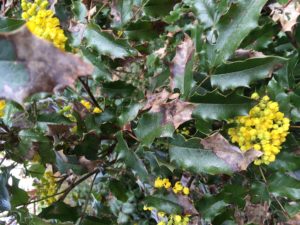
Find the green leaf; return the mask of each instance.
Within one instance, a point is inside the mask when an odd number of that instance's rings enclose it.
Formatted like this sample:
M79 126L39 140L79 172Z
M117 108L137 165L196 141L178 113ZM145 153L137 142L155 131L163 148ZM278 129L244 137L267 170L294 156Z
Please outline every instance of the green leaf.
M130 56L134 53L132 49L130 47L125 41L117 40L111 35L106 32L101 31L101 30L97 25L93 24L89 24L86 29L84 33L84 36L86 39L88 47L94 48L100 54L109 56L113 58L122 58Z
M85 135L83 141L75 147L74 152L76 155L80 156L84 156L88 159L93 160L97 159L99 148L100 150L100 139L97 135L90 133Z
M7 179L5 175L3 174L1 174L0 177L0 212L6 211L11 209L11 205L10 200L9 193L6 186L7 182Z
M139 110L143 107L143 104L137 103L133 103L126 107L118 118L118 122L120 126L124 126L125 125L131 121L135 119L138 114Z
M239 61L231 63L225 64L222 66L218 67L216 71L212 77L211 75L211 82L212 86L217 87L223 91L230 89L233 89L239 87L249 87L249 85L257 81L270 77L274 69L286 61L286 59L279 57L271 56L266 57L258 58L251 58L243 61Z
M0 18L0 32L9 32L17 29L23 25L24 25L25 21L23 20L14 19L10 18L2 18L4 17Z
M86 6L80 1L78 0L73 0L72 3L72 11L75 18L75 20L76 20L80 22L84 22L82 23L86 22L87 13L88 13Z
M220 95L214 92L203 96L193 96L191 100L199 103L193 112L193 116L197 118L201 118L204 120L224 120L232 118L242 115L247 115L249 111L253 105L253 101L247 98L240 96L236 95L224 96Z
M37 121L49 124L61 124L68 125L72 124L72 122L64 116L62 114L56 113L51 113L47 114L41 114L37 115Z
M279 197L286 197L293 200L297 200L300 199L300 185L299 181L283 173L276 173L270 178L268 178L268 184L269 190L274 196Z
M84 57L87 60L92 64L94 65L94 70L92 74L93 78L98 81L103 80L107 81L111 81L111 74L106 64L102 62L101 63L101 58L97 53L90 50L91 49L82 48L81 50Z
M147 4L145 4L144 9L145 14L149 16L155 17L159 17L164 16L169 14L169 13L173 8L176 3L176 1L174 0L151 0L147 1Z
M44 163L50 163L55 162L55 151L54 153L52 144L48 138L41 132L37 130L33 129L29 129L27 130L22 130L19 132L19 136L23 142L23 143L27 143L29 144L24 147L27 147L26 152L23 153L26 153L29 149L27 148L32 146L31 145L32 143L36 143L38 147L38 152L41 157L41 161Z
M79 212L80 212L78 207L72 207L63 202L55 202L55 203L48 207L43 209L41 213L40 212L39 217L46 219L57 219L61 221L62 222L71 221L76 222L80 215Z
M244 38L248 35L250 31L257 27L257 22L260 15L260 11L267 1L268 0L250 0L248 1L240 1L232 4L230 9L225 15L221 17L217 25L217 38L216 42L208 46L208 56L209 62L211 67L215 67L221 64L229 58L234 52L238 47Z
M118 132L116 136L118 140L118 143L116 147L115 146L115 150L118 154L118 160L123 161L125 162L126 166L133 170L133 171L143 182L147 182L149 178L149 175L141 159L137 156L135 152L128 148L127 144L123 138L122 133L120 132Z
M104 225L116 225L116 223L115 223L110 219L102 217L101 218L89 216L86 216L82 221L81 225L95 225L99 224Z
M105 95L109 96L110 97L122 97L129 96L135 91L135 87L122 81L115 81L113 82L107 82L102 84L103 88L102 89Z
M196 207L199 212L203 217L205 219L209 221L211 221L225 210L229 204L220 198L221 196L217 195L219 196L206 196L199 201L197 202Z
M19 185L19 180L14 177L13 178L13 184L11 188L10 187L11 200L11 204L13 208L14 208L20 205L28 203L29 197L27 193L27 192L17 186Z
M185 3L193 8L194 11L197 17L201 22L203 24L204 28L208 28L213 26L215 24L216 20L216 6L213 0L185 0Z
M113 195L119 200L125 202L128 200L128 197L126 193L127 191L127 189L126 189L124 184L118 180L114 179L113 179L109 181L109 188Z
M113 3L111 7L111 14L113 17L113 21L112 26L118 28L123 26L127 24L133 17L135 15L134 10L136 8L141 7L142 1L138 0L120 0L116 1L113 1Z
M149 207L153 207L159 211L161 211L170 214L177 214L181 213L182 209L181 208L177 203L176 205L176 200L170 201L167 197L163 196L157 196L153 195L151 196L147 196L145 199L145 205L147 205Z
M174 130L175 130L173 125L171 124L163 124L163 118L162 114L158 113L144 113L140 120L137 127L134 131L141 144L145 146L150 146L154 140L155 138L162 137L172 137Z
M214 154L212 150L206 150L201 148L199 139L191 139L186 142L182 136L176 136L176 139L171 143L169 151L170 155L170 160L174 163L180 168L197 174L200 173L205 173L213 175L220 174L232 174L232 169L223 160L219 158Z
M148 41L152 40L157 37L158 37L158 34L156 30L155 29L155 24L151 22L147 21L139 21L135 23L130 23L125 29L125 31L124 31L127 37L131 40L135 40Z

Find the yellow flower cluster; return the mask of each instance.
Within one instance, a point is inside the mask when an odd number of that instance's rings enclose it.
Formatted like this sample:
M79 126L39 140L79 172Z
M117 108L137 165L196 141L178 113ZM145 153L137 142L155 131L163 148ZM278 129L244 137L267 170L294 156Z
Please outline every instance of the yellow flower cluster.
M6 101L4 100L0 100L0 117L3 117L4 116L4 112L6 105Z
M290 122L289 118L285 118L283 113L279 111L279 107L278 103L270 100L268 96L265 96L260 99L260 97L257 93L253 93L251 98L259 101L260 102L249 111L249 115L245 116L238 116L233 120L228 123L235 123L236 127L228 129L228 133L233 143L237 143L240 147L242 151L246 151L252 149L258 150L263 152L263 155L258 159L253 162L257 165L259 165L263 163L267 165L275 160L277 154L280 152L282 143L285 142L288 133Z
M53 43L58 49L65 50L65 43L67 39L63 31L60 27L60 23L58 19L54 15L53 10L47 10L48 2L47 0L36 0L33 2L29 2L26 0L21 0L21 6L23 11L22 18L26 20L28 29L34 34L39 37L49 41Z
M176 214L172 214L168 216L165 212L163 212L159 211L158 213L157 211L157 216L159 220L160 221L156 224L159 225L188 225L189 221L189 217L190 215L183 216ZM144 205L144 210L147 211L151 211L155 209L156 208L145 206Z
M173 192L176 194L181 194L181 193L185 195L189 195L190 191L188 187L184 187L179 180L178 180L172 188ZM171 183L168 178L163 178L157 177L154 183L154 187L157 188L163 188L167 189L171 187Z
M179 133L183 135L188 136L190 135L190 132L188 128L187 127L183 127L182 130L178 129L176 129L176 133Z
M100 107L95 107L93 108L91 103L90 102L85 100L81 100L80 103L89 111L95 114L98 114L103 112L102 109L98 108Z
M39 199L41 199L45 198L45 200L41 201L41 204L45 205L49 205L56 201L58 197L58 195L54 196L57 192L58 190L58 186L56 182L56 180L52 172L53 171L47 171L43 174L45 175L41 178L39 183L35 183L34 185L36 186L37 191L37 195ZM50 197L47 196L52 196Z

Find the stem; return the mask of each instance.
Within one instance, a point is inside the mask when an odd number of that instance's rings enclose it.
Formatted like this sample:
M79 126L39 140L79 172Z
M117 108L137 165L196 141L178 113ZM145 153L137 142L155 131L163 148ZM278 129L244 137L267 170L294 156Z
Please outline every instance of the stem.
M31 201L22 205L23 206L25 206L42 201L55 196L63 194L59 199L58 201L62 200L69 194L71 190L79 184L84 181L91 176L96 173L99 173L100 171L99 169L95 169L95 170L89 173L82 177L65 189L52 195L47 196L36 200Z
M266 185L267 190L270 197L273 197L280 207L284 214L287 218L290 218L289 214L287 212L284 208L283 206L277 198L276 196L272 195L269 191L267 181L265 176L261 168L261 166L259 166L259 169L264 182Z
M80 77L78 78L80 82L83 86L83 87L88 94L91 99L93 103L96 107L101 108L93 94L90 89L90 88L86 82Z
M89 192L86 197L85 202L84 208L81 215L78 225L79 225L83 222L84 216L86 212L88 205L88 201L89 203L90 196L92 192L93 187L97 176L99 172L99 170L94 176L94 177L90 186L90 188Z
M67 188L64 190L64 194L59 198L59 200L63 200L71 191L74 188L79 184L86 180L87 179L91 176L95 174L100 172L100 169L98 168L93 171L80 178L80 179L73 183Z

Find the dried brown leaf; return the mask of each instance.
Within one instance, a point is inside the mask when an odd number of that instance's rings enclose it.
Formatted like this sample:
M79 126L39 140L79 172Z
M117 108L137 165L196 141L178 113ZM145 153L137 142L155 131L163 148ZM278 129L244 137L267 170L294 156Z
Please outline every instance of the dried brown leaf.
M180 79L185 73L185 69L187 64L191 59L193 55L195 48L192 40L189 36L185 34L185 38L184 39L179 46L177 46L175 57L173 59L170 65L171 76L171 80L170 85L171 83L171 89L173 89L181 86L182 84L179 83Z
M177 128L183 123L192 119L192 113L195 108L195 104L187 102L182 101L178 99L173 100L173 101L165 103L159 105L157 104L152 106L150 112L159 113L163 114L163 120L162 124L173 124L176 130L176 128Z
M163 89L161 92L155 93L150 93L152 92L147 93L147 101L143 109L144 110L151 109L149 108L160 106L162 104L167 102L169 98L172 94L167 91L168 90Z
M294 0L292 1L291 1L286 5L281 5L278 3L271 4L270 6L269 6L272 11L271 13L272 17L273 20L280 23L282 27L282 31L287 32L292 32L293 30L293 28L297 22L297 19L300 14L300 4L298 1Z
M250 224L260 224L262 225L267 223L270 218L269 208L269 204L266 202L259 204L255 204L251 203L250 199L250 195L246 197L246 202L244 210L242 211L238 209L235 210L235 217L236 223L239 225Z
M80 76L85 76L93 72L93 67L78 57L72 54L64 52L56 48L50 43L35 36L28 30L26 26L24 26L13 32L0 34L0 41L9 41L13 46L15 50L15 56L14 63L23 68L20 73L24 82L18 85L11 84L12 80L1 81L3 82L0 87L1 92L0 97L8 98L16 101L22 103L25 98L33 94L40 92L51 92L59 90L67 86L72 87L76 79Z
M201 143L206 149L211 149L217 156L225 161L233 170L233 171L237 171L246 170L249 164L262 155L262 152L258 151L252 149L245 152L242 152L239 148L235 146L230 144L221 134L217 133L207 138L202 140Z

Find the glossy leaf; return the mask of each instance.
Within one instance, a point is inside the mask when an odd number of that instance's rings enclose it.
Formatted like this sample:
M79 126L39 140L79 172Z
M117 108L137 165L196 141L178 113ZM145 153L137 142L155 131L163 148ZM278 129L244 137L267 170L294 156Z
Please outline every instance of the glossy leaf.
M221 17L217 25L216 24L217 32L217 38L216 42L212 45L208 46L208 57L211 68L219 65L226 61L234 52L238 47L244 38L248 35L250 31L257 27L257 22L262 8L268 0L250 0L248 1L240 1L236 3L232 4L230 9L225 15Z
M243 115L247 115L252 106L252 100L248 99L241 96L230 96L225 97L220 95L216 93L212 93L204 96L196 96L192 97L192 100L199 103L193 112L193 116L197 118L201 118L205 120L224 120L232 118L236 116Z
M255 58L251 58L244 61L239 61L231 63L225 64L222 66L218 67L215 73L211 78L211 82L212 86L217 87L223 91L230 89L234 89L238 87L249 87L253 83L266 78L269 78L274 70L279 67L285 62L284 58L271 56L269 57Z
M122 41L115 40L115 38L111 35L106 32L101 31L99 27L97 25L93 24L89 24L86 29L84 33L84 36L86 39L88 46L89 47L93 48L98 51L99 55L100 54L109 56L113 58L123 58L132 55L132 51L128 44L126 42Z

